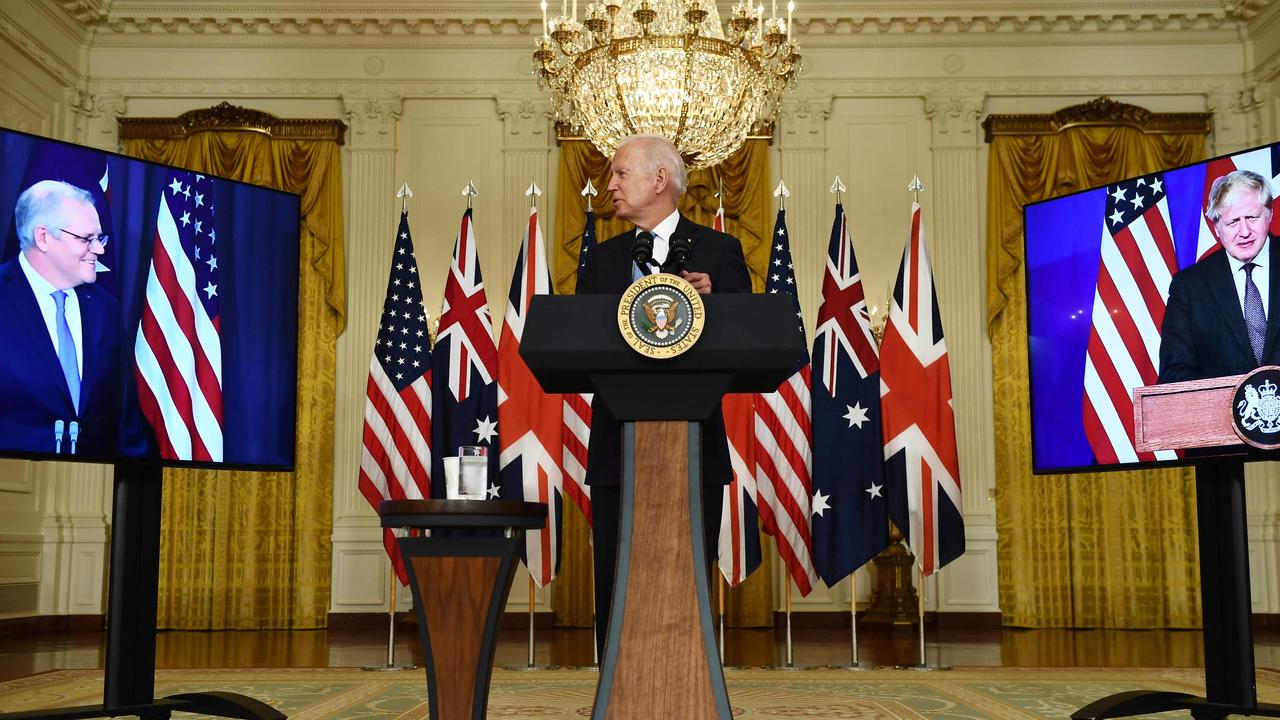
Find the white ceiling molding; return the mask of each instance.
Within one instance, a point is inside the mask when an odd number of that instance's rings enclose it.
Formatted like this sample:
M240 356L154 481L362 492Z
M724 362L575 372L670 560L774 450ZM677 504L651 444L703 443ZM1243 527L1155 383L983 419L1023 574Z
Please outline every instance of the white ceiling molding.
M235 0L207 3L147 0L53 0L78 21L96 30L94 42L111 42L114 36L181 36L186 43L207 35L210 41L225 44L231 38L307 39L310 43L327 38L364 38L383 46L387 37L411 41L443 36L525 39L542 30L535 1L487 0L465 3L332 0L297 1ZM985 39L993 35L1125 33L1154 34L1234 30L1278 0L1146 0L979 2L936 0L926 2L870 2L862 0L802 0L796 15L796 31L804 35L885 36L910 44L940 36L977 34Z

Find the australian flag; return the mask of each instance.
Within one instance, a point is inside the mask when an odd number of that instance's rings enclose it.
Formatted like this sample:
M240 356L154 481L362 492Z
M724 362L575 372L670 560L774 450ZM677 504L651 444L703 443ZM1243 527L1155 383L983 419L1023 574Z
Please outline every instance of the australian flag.
M815 569L830 587L862 566L888 545L888 512L886 502L880 404L880 364L870 324L865 297L843 207L836 205L814 344L812 384L813 480L812 526Z
M472 210L468 208L463 215L445 288L442 314L432 357L433 401L432 426L432 497L445 498L443 458L457 455L459 446L483 446L488 448L490 496L496 497L498 420L497 409L497 351L493 339L492 324L482 278L473 226Z

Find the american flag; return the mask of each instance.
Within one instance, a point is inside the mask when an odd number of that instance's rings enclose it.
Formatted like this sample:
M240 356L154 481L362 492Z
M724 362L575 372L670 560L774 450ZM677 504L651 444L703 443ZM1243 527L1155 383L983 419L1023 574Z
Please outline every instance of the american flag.
M949 365L919 205L913 202L910 234L898 273L890 311L880 351L882 391L882 405L890 511L896 525L902 530L924 574L928 576L963 554L965 541Z
M888 520L880 405L880 364L870 323L867 305L843 207L837 202L832 228L813 353L813 535L814 563L825 584L832 586L859 568L888 545Z
M582 512L589 526L592 520L590 489L585 483L592 416L591 405L593 393L571 393L563 395L563 434L562 466L564 471L564 493ZM596 244L596 219L589 203L580 247L578 273L584 268L589 254Z
M533 296L550 294L551 284L544 242L536 208L531 208L525 235L513 274L508 303L498 347L500 494L503 499L544 503L547 509L546 528L526 532L524 557L531 576L540 587L545 587L556 575L560 559L562 473L558 451L562 450L563 400L560 394L545 394L519 353L523 330Z
M161 458L218 462L223 459L223 405L218 254L214 217L212 180L202 175L174 169L159 196L156 229L140 324L135 344L135 371L141 408L156 437Z
M495 478L498 458L494 449L498 434L497 399L497 351L493 339L492 325L483 283L472 220L472 211L469 207L463 215L445 288L442 312L432 359L432 496L444 497L443 457L456 455L460 446L483 446L488 448L489 478ZM497 485L490 483L489 496L497 496Z
M810 364L807 355L791 376L773 393L757 395L754 401L756 449L755 460L758 509L763 527L774 537L781 559L803 596L811 592L816 575L812 562L811 519L811 478ZM784 293L793 297L797 323L803 335L803 322L798 301L784 210L779 209L775 223L766 286L766 293Z
M723 489L722 511L718 540L718 565L729 586L737 586L747 579L763 562L759 536L756 483L753 470L755 463L755 434L754 395L747 393L725 395L722 407L732 474L731 482ZM717 210L712 227L719 232L725 232L724 212L722 204Z
M423 499L430 496L431 439L431 345L415 253L410 233L407 213L402 212L393 249L388 284L367 380L362 452L358 484L360 492L376 510L383 500ZM407 585L407 575L392 528L383 530L383 542L400 582Z
M1090 333L1084 371L1083 423L1086 437L1098 462L1107 463L1177 459L1177 451L1137 452L1134 446L1133 388L1158 382L1160 335L1171 279L1178 269L1163 175L1157 174L1124 181L1107 188L1106 210L1102 222L1101 254L1092 308Z

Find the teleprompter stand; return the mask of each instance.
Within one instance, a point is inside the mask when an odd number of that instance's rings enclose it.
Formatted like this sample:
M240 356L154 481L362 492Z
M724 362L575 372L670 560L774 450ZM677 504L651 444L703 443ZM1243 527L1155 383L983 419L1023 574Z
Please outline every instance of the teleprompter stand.
M596 392L622 423L623 443L618 555L611 612L592 715L597 720L617 718L731 718L731 712L715 638L710 599L710 577L702 527L701 422L711 416L725 392L771 392L793 373L804 351L791 300L782 296L744 295L705 295L706 317L702 336L692 348L677 357L660 360L644 357L626 345L618 328L616 296L534 296L521 345L521 355L546 392Z
M59 719L136 716L145 720L167 720L174 711L247 720L283 720L286 716L270 706L247 696L224 692L185 693L154 699L156 627L162 480L161 467L123 462L115 466L111 553L108 598L108 622L104 696L104 704L0 714L0 720Z
M1230 715L1280 717L1280 705L1257 702L1254 652L1251 617L1244 474L1243 462L1236 460L1206 461L1196 465L1196 485L1205 677L1205 697L1176 692L1145 690L1128 691L1102 698L1073 713L1073 720L1128 717L1169 711L1186 710L1197 720L1219 720ZM1232 426L1230 413L1233 391L1243 375L1138 388L1135 392L1136 446L1141 451L1221 446L1239 443Z

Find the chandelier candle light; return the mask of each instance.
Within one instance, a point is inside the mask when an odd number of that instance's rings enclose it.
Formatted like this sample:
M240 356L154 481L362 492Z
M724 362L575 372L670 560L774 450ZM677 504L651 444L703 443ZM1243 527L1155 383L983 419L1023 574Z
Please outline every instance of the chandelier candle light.
M713 0L604 0L587 4L584 22L578 21L577 0L568 8L563 0L560 16L548 20L546 0L541 1L543 32L534 54L535 71L552 92L557 119L585 135L605 156L612 156L621 140L636 133L653 133L671 139L691 169L708 167L723 161L741 146L754 124L775 119L784 92L792 86L801 67L801 57L790 33L794 2L788 3L786 20L777 16L777 0L772 0L772 18L764 19L764 7L738 0L724 29Z

